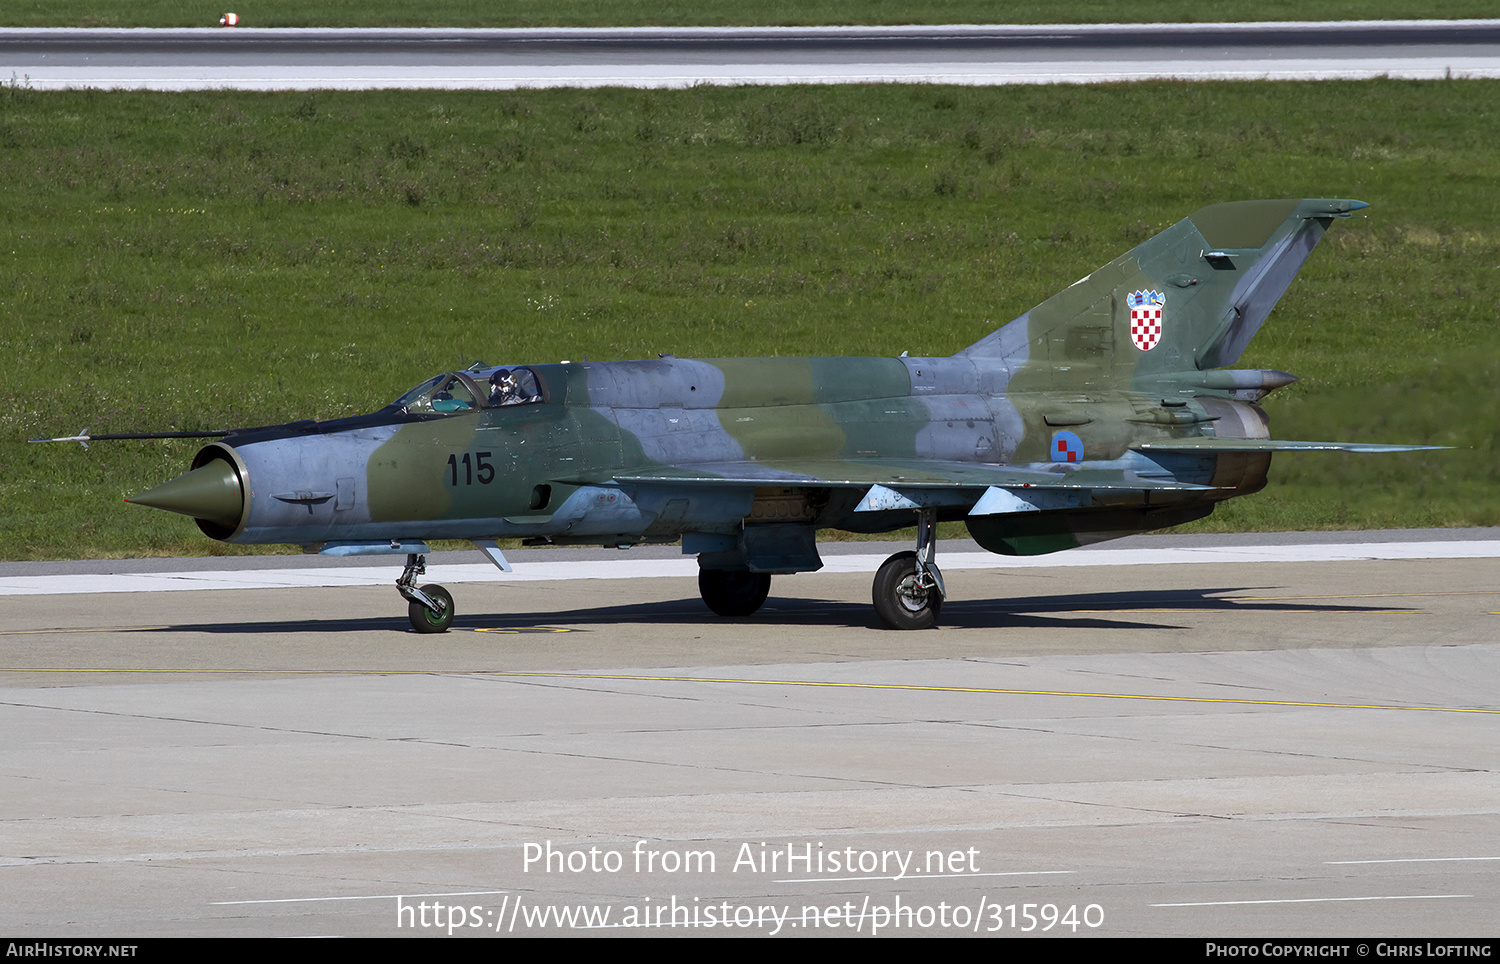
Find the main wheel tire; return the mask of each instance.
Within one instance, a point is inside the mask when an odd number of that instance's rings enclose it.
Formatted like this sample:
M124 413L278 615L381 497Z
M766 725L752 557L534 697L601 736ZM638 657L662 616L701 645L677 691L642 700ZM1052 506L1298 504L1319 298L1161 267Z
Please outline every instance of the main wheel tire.
M700 569L699 578L700 593L706 605L719 616L731 618L747 617L757 611L764 603L768 595L770 584L770 574L744 571L730 571L714 569Z
M409 603L409 617L414 630L419 633L441 633L447 631L453 622L454 614L454 605L452 596L444 587L434 584L421 587L421 591L436 602L442 607L440 612L434 612L422 604L414 601Z
M907 551L893 555L879 568L873 583L872 594L874 607L879 618L888 628L905 630L931 628L937 624L943 600L936 589L921 589L917 575L916 552Z

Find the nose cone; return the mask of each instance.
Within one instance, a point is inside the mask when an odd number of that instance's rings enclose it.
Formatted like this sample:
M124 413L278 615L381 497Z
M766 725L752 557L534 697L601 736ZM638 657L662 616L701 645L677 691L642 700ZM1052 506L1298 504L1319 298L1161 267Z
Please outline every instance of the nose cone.
M233 466L222 459L216 459L183 475L131 497L126 501L182 514L230 528L238 525L244 504L241 482Z

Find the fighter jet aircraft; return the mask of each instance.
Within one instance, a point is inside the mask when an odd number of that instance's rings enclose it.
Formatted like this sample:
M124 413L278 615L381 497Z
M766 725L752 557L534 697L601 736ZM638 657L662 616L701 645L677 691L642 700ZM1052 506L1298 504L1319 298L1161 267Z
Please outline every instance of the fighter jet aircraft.
M1351 199L1248 200L1205 207L951 357L681 359L484 366L436 375L369 416L231 431L200 449L186 474L133 497L132 502L192 516L206 535L229 543L298 543L328 555L405 554L407 564L396 584L417 632L443 632L455 618L452 595L439 585L419 585L430 539L470 539L509 572L496 538L520 538L526 544L626 546L681 541L682 551L698 556L701 597L720 616L749 617L767 598L771 575L819 570L816 531L827 527L873 534L916 525L915 546L886 560L873 581L874 611L888 628L913 629L935 626L947 591L936 557L935 525L960 519L985 550L1014 556L1046 553L1204 518L1220 501L1261 490L1274 451L1402 451L1427 447L1274 441L1259 399L1296 379L1280 371L1230 369L1333 221L1367 206Z

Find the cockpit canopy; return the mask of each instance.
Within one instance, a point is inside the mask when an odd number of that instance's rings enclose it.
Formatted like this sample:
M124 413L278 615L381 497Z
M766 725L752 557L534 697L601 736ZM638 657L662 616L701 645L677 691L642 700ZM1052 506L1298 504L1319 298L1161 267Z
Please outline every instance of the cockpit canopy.
M545 384L535 369L527 366L501 366L491 369L480 369L443 374L430 379L406 393L393 404L408 413L421 415L462 413L481 408L495 408L542 403L548 398Z

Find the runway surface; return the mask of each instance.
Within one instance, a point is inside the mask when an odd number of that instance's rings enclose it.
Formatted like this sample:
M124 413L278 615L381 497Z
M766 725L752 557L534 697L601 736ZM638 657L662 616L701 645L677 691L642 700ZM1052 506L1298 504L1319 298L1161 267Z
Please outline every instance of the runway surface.
M301 89L591 87L681 87L704 84L868 83L873 82L980 84L1117 82L1150 79L1359 79L1383 76L1425 79L1500 77L1500 20L1312 23L784 28L455 29L0 29L0 76L32 88Z
M457 630L438 638L413 635L390 585L23 594L1 598L0 925L10 935L511 935L544 931L785 934L869 933L1476 936L1491 933L1500 905L1500 593L1494 531L1289 537L1176 537L1075 554L1087 564L1001 569L951 567L942 629L906 634L872 629L868 575L850 564L775 581L767 609L743 622L711 617L688 576L559 578L460 585ZM152 564L62 564L39 578L77 578L87 569L198 571L174 559ZM320 561L282 558L241 563L233 572L296 572ZM846 560L904 548L865 543L829 559ZM1149 552L1189 552L1201 561L1142 561Z

